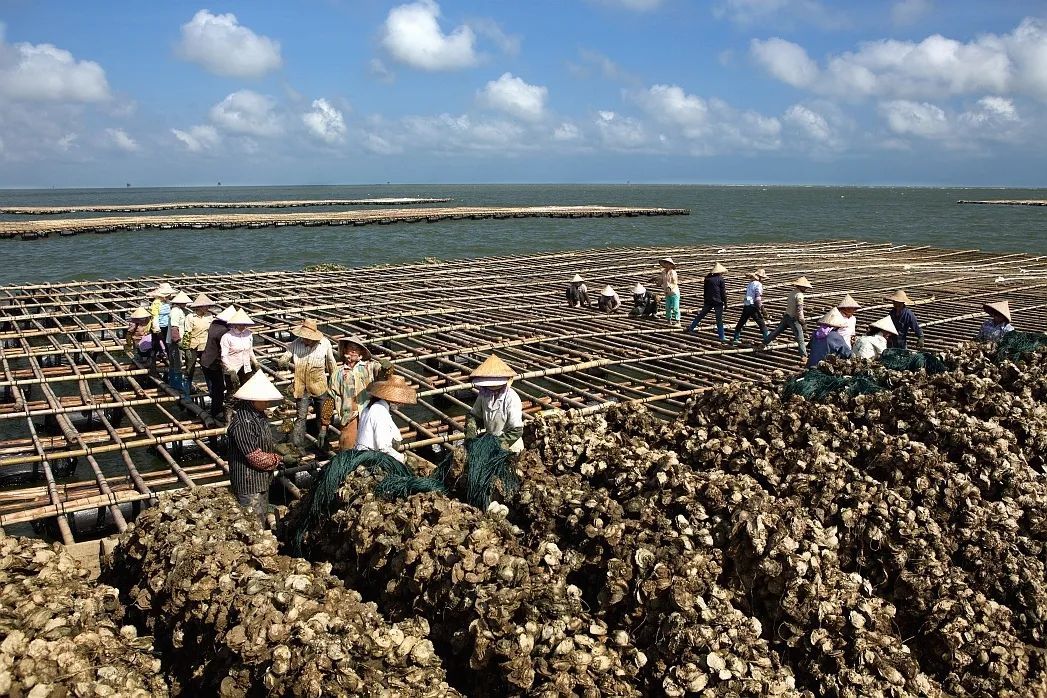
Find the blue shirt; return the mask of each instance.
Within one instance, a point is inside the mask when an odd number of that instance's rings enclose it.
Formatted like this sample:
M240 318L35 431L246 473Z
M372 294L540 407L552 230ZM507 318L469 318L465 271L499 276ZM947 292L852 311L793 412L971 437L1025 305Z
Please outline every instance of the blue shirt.
M832 330L823 338L816 333L811 343L811 348L807 364L808 368L814 367L829 355L834 355L849 359L852 355L851 347L847 341L837 330Z
M909 333L911 332L918 338L922 338L922 331L915 315L909 307L903 307L900 312L893 309L889 314L896 327L898 334L896 338L892 338L892 346L903 349L906 348L906 341Z

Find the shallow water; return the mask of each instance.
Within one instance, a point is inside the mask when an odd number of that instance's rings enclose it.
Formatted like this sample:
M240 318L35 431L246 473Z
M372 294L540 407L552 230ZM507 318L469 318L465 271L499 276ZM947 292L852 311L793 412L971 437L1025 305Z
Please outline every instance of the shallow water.
M333 262L354 266L415 260L425 257L450 258L628 245L725 244L834 238L1047 254L1047 207L957 206L957 199L1047 198L1047 190L932 188L701 186L679 185L420 185L42 190L1 190L0 205L38 205L208 200L223 201L399 197L452 197L451 205L562 205L597 204L691 208L691 216L602 219L515 219L351 227L295 227L231 230L141 231L36 240L0 240L0 284L218 271L299 269L312 263ZM150 214L188 214L193 210Z

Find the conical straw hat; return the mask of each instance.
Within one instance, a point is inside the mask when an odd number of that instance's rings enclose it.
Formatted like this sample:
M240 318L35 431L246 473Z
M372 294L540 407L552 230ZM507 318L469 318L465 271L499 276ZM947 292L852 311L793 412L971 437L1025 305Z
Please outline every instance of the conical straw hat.
M142 307L138 307L131 313L130 318L133 319L146 319L151 317L150 312L146 309Z
M764 280L768 278L764 268L761 268L757 270L748 274L748 277L757 280Z
M173 304L180 304L184 305L190 303L192 299L183 291L173 297L170 302Z
M353 345L360 349L361 353L366 360L371 360L372 356L371 352L364 342L360 337L349 335L341 337L337 340L340 354L343 350L344 345L349 344Z
M728 269L720 263L716 262L710 273L711 275L720 274L728 273Z
M478 367L471 373L469 379L475 385L481 387L488 387L505 384L517 376L514 370L496 355L492 354Z
M237 399L251 401L283 401L283 396L266 375L261 370L257 370L252 375L233 396Z
M836 307L842 309L847 308L860 309L862 306L849 294L845 294L845 296L841 302Z
M202 293L197 296L197 298L188 306L193 308L200 307L210 307L216 305L204 294Z
M580 283L584 282L584 281L583 277L579 274L576 273L572 279L571 278L571 283Z
M606 285L601 292L601 296L611 297L617 295L615 290L609 285Z
M161 297L174 295L175 290L168 282L163 282L156 288L146 294L155 297Z
M309 319L304 319L300 325L291 330L292 334L304 339L314 341L318 341L322 339L324 335L318 330L315 320Z
M895 302L904 304L908 304L911 302L909 298L904 290L899 290L891 296L886 299L891 302Z
M641 283L637 283L632 290L633 295L641 295L645 294L647 290Z
M810 289L814 287L809 280L804 276L802 276L792 282L793 286Z
M230 305L217 316L217 319L227 323L234 317L237 311L234 305Z
M819 324L826 325L838 328L842 328L847 326L847 320L835 307L823 315L819 320Z
M407 383L403 376L393 375L388 380L372 382L367 389L370 396L400 404L415 404L417 400L417 391Z
M897 329L891 317L888 315L871 324L872 328L885 331L890 334L894 335L898 335Z
M254 325L255 323L251 317L242 309L237 309L235 314L231 319L226 322L231 325Z
M665 264L670 266L676 269L676 264L671 257L666 257L659 260L659 264Z
M1000 302L983 304L983 307L988 313L993 311L1002 315L1009 323L1011 319L1009 306L1009 302L1005 300Z

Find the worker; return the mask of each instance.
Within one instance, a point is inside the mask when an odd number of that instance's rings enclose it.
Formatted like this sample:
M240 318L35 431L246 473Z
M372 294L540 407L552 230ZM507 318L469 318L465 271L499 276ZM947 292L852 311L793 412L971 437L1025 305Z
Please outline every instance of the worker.
M620 297L610 285L606 285L602 291L598 299L598 309L602 312L607 313L611 313L615 311L620 307L621 303Z
M156 359L162 358L167 361L164 343L170 319L170 309L169 298L175 294L175 290L165 281L147 294L152 298L149 309L152 319L152 340L154 363L154 368Z
M568 306L573 308L578 307L590 307L586 284L582 276L576 273L569 283L566 292L566 297Z
M230 481L233 493L242 507L256 514L264 528L268 511L268 493L275 471L281 464L294 465L300 460L293 454L280 455L276 453L272 429L265 412L275 403L279 404L284 398L263 372L257 371L235 392L236 405L229 420L227 457Z
M658 306L658 300L656 294L648 289L638 282L632 289L633 301L633 306L630 312L630 317L645 318L652 318L657 314Z
M676 270L677 266L670 256L659 260L660 271L657 279L665 299L665 309L667 322L674 327L680 327L680 297L679 278Z
M325 440L327 427L330 423L333 407L328 391L330 378L337 366L331 342L318 330L315 320L305 319L290 332L297 338L291 342L287 351L277 358L278 365L284 368L291 366L293 370L292 396L296 403L297 411L290 443L297 448L304 448L308 414L311 405L319 421L317 436L322 449Z
M856 358L863 359L876 359L885 351L888 345L888 337L897 335L897 331L892 320L889 315L871 324L867 334L858 338L854 345L853 351Z
M182 368L182 351L180 345L183 336L186 330L186 315L185 310L192 299L183 291L179 291L170 301L169 321L165 339L165 346L168 358L168 366L167 383L179 392L186 393Z
M229 330L227 322L236 315L237 309L231 305L214 318L208 329L204 349L200 356L200 364L206 380L210 404L210 416L213 422L224 419L224 401L226 393L225 374L221 359L221 341Z
M356 446L360 412L369 400L368 385L377 380L387 380L392 374L392 363L386 358L374 360L371 352L363 340L357 337L349 336L338 339L338 364L330 376L329 392L333 400L333 422L339 430L339 451L352 450Z
M762 338L765 342L768 334L765 322L762 297L763 289L762 282L768 278L765 269L761 268L747 275L751 280L746 287L743 311L735 328L732 340L732 345L737 345L740 340L741 333L750 319L754 320L760 330Z
M807 357L806 339L804 331L806 326L804 303L805 297L804 291L812 290L813 286L804 275L792 282L794 289L788 299L785 313L778 325L763 341L764 347L772 342L787 328L792 330L797 343L797 349L802 359Z
M886 299L894 305L889 314L899 334L889 339L890 346L903 349L907 349L907 341L910 333L914 334L917 339L916 350L922 350L924 346L923 332L915 315L911 309L907 307L911 302L904 290L900 290Z
M1007 333L1014 331L1014 327L1010 324L1011 316L1008 301L1004 300L996 303L987 303L982 306L990 318L983 323L977 336L977 340L998 342L1002 340Z
M811 368L815 366L828 356L832 355L844 358L849 358L853 355L851 348L839 331L847 325L845 318L837 309L833 308L819 319L819 326L812 338L810 355L807 362L807 367Z
M150 362L152 357L152 336L151 329L152 317L149 311L142 306L134 310L130 316L129 324L126 332L125 349L130 353L134 353L136 360L143 362Z
M234 394L258 367L258 363L254 353L253 344L253 334L249 328L255 324L248 314L240 307L228 322L229 330L220 339L222 368L227 380L229 394Z
M856 325L857 319L855 315L857 311L861 308L860 304L849 294L845 294L845 296L836 307L847 323L847 325L839 330L840 335L846 340L849 346L853 345L856 329Z
M726 342L723 320L724 311L726 307L727 293L723 275L729 270L718 261L704 278L703 287L703 306L700 312L696 314L687 331L693 333L710 311L714 311L718 338L722 342Z
M481 426L487 433L497 437L502 448L513 453L520 453L523 449L523 418L522 403L518 394L510 386L511 381L516 377L516 373L498 357L492 354L471 373L469 379L471 383L478 391L478 396L470 412L466 416L465 435L467 447L476 437Z
M417 391L400 376L395 375L386 380L373 382L367 389L369 396L368 403L360 414L356 450L370 450L383 452L401 462L405 462L405 455L398 450L397 446L401 440L400 431L394 422L390 413L390 404L401 405L408 405L417 403Z
M215 317L211 311L215 304L202 292L188 307L191 311L185 322L185 334L180 345L185 348L185 381L187 391L191 390L192 382L199 359L206 346L209 328Z

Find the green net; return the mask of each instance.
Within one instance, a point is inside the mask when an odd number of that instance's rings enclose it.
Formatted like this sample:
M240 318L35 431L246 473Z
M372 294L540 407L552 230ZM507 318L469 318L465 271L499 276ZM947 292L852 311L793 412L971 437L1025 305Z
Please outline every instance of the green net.
M845 392L850 395L871 394L881 391L885 388L869 372L861 372L852 376L828 374L817 368L812 368L802 374L791 379L785 383L783 390L783 399L787 399L793 396L798 396L810 400L821 399L834 394Z
M515 469L515 459L513 454L502 447L497 436L486 434L468 443L467 480L467 501L472 505L485 511L491 502L496 483L500 481L506 495L512 495L519 487L520 481Z
M939 355L927 352L912 351L898 348L891 348L884 351L880 357L880 361L886 368L894 370L916 371L924 370L929 374L936 374L945 372L947 367L944 361Z
M998 344L996 361L1011 360L1016 360L1027 354L1047 345L1047 333L1042 333L1013 331L1004 335Z

